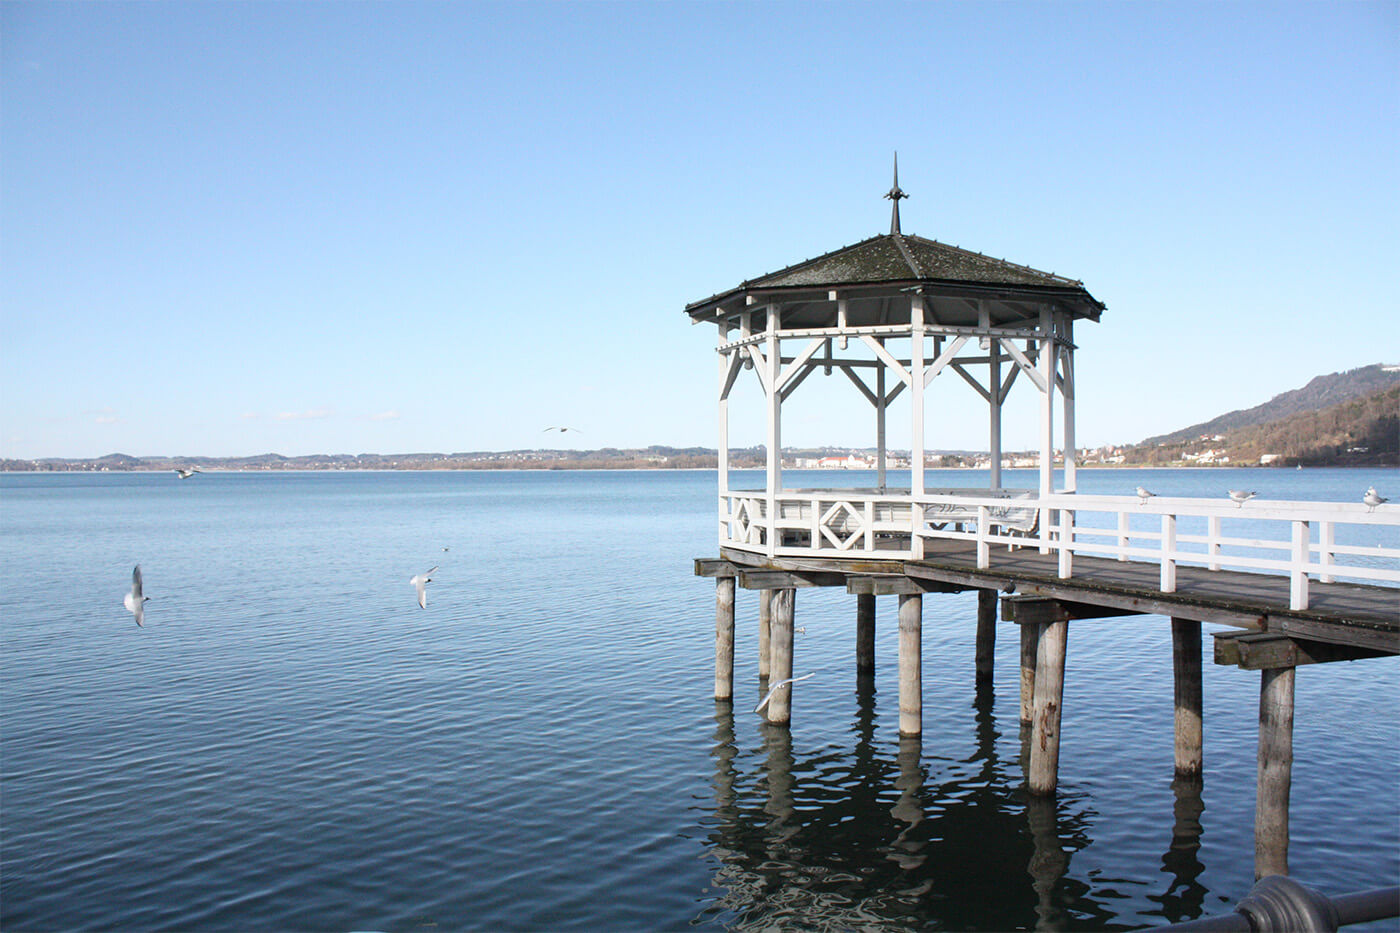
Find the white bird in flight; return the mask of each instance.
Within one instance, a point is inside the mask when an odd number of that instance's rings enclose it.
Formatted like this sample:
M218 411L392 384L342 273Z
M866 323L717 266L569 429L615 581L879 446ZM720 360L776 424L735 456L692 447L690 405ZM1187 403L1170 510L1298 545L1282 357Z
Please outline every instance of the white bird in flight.
M1140 504L1145 504L1148 499L1156 495L1142 486L1136 486L1136 494L1140 500Z
M1228 497L1236 503L1237 507L1242 507L1243 503L1256 496L1256 491L1235 490L1228 490Z
M175 469L180 479L189 479L193 474L203 472L197 467L191 467L189 468L177 468Z
M787 685L804 680L814 676L814 673L810 673L801 677L787 679L780 681L772 686L767 694L754 710L755 714L761 712L769 703L780 688Z
M562 434L573 430L576 433L583 433L575 428L560 426L552 426L544 429L541 433L545 433L551 431L558 431Z
M1376 507L1390 500L1389 498L1380 496L1374 486L1368 488L1363 498L1363 503L1369 507L1369 511L1373 511Z
M133 569L131 591L124 596L124 605L127 610L133 613L137 626L143 627L144 613L144 602L151 598L143 595L143 587L141 570L139 564Z
M439 566L435 566L421 574L411 577L409 582L416 587L417 597L420 608L426 608L427 601L426 590L426 584L431 582L431 574L437 570Z

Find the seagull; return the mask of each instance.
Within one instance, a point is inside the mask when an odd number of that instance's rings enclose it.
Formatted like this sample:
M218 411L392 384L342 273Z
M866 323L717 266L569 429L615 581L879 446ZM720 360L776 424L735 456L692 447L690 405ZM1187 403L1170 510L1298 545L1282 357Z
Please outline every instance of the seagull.
M583 433L575 428L559 426L552 426L544 429L541 433L545 433L551 431L558 431L562 434L573 430L576 433Z
M768 693L754 710L755 713L759 713L767 706L778 690L784 686L813 677L815 673L810 673L801 677L787 679L780 681L772 686Z
M1142 486L1136 486L1136 494L1140 500L1140 504L1145 504L1148 499L1156 495Z
M124 596L124 605L126 609L134 614L135 621L138 627L144 627L143 621L144 617L144 602L151 598L143 595L143 589L141 569L138 563L133 569L131 592Z
M1230 499L1236 503L1237 507L1242 507L1243 503L1256 496L1256 491L1232 490L1228 490L1228 495Z
M197 467L191 467L189 468L177 468L175 469L180 479L189 479L193 474L203 472Z
M444 546L440 549L444 552L448 552L450 551L450 547L446 546Z
M1374 511L1374 508L1390 500L1388 497L1383 497L1379 495L1374 486L1370 486L1365 494L1362 501L1369 507L1368 511Z
M437 570L439 566L435 566L421 574L411 577L409 582L416 586L417 597L420 608L426 608L427 599L426 592L426 584L431 581L431 574Z

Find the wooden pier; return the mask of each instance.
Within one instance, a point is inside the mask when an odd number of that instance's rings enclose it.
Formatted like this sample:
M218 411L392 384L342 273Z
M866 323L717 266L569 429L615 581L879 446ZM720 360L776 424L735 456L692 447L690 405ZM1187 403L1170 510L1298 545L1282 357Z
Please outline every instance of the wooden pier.
M776 684L791 677L796 590L806 587L843 587L856 597L855 668L863 676L874 671L875 596L899 597L899 731L907 737L922 733L922 605L925 595L978 590L974 679L990 680L997 616L1020 627L1021 719L1033 731L1026 781L1033 796L1055 793L1069 623L1079 620L1133 616L1170 620L1174 658L1175 770L1180 781L1200 781L1203 757L1201 625L1229 626L1215 636L1215 662L1261 672L1256 874L1286 874L1288 786L1291 763L1294 670L1300 665L1400 654L1400 505L1349 503L1268 501L1244 493L1210 499L1078 494L1075 441L1075 323L1098 322L1106 308L1079 281L901 232L896 172L890 232L741 283L685 308L692 321L718 327L718 558L696 560L696 574L716 578L716 700L733 696L735 588L759 591L759 674ZM783 484L782 425L784 403L811 375L842 375L872 407L875 454L871 488L793 489ZM968 403L987 407L988 487L931 489L926 482L929 384L948 374L973 391ZM767 461L763 489L731 487L728 435L731 393L747 371L761 392ZM1003 409L1017 380L1036 395L1038 446L1036 489L1003 486ZM906 411L908 488L889 485L888 424L897 404ZM794 708L792 684L778 688L766 710L769 723L787 724Z

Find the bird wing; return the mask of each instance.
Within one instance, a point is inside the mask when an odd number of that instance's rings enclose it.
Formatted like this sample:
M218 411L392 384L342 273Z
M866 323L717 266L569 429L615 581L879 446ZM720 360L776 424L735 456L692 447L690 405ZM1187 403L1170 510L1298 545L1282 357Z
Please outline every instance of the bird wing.
M417 593L418 601L420 608L426 609L426 604L427 600L426 593L426 587L425 585L427 581L421 578L415 577L415 581Z
M139 564L134 567L132 578L132 587L131 594L135 601L139 603L142 601L143 593L143 584L141 570Z

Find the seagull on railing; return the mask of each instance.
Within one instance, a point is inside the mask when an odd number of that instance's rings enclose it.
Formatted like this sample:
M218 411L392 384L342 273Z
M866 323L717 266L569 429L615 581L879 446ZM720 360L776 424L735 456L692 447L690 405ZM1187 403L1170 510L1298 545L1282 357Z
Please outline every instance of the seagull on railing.
M760 713L769 703L780 688L787 685L804 680L816 675L814 672L800 677L787 679L780 681L773 685L767 694L754 710L755 713Z
M1242 507L1243 503L1256 496L1256 491L1232 490L1228 490L1228 497L1237 504L1237 508Z
M151 598L143 595L143 586L141 570L139 564L134 567L132 578L131 591L125 595L123 600L125 608L133 613L137 627L143 627L144 613L144 602Z
M181 480L190 478L193 474L203 472L197 467L192 467L188 468L176 468L175 471Z
M421 574L411 577L409 582L416 587L417 597L420 608L426 609L427 598L426 595L426 584L431 581L431 574L437 570L439 566L435 566Z
M1380 496L1374 486L1370 486L1362 499L1363 503L1369 507L1368 511L1373 511L1376 507L1390 500L1389 498Z
M1153 497L1156 495L1142 486L1136 486L1136 494L1140 500L1140 505L1145 504L1148 499Z

